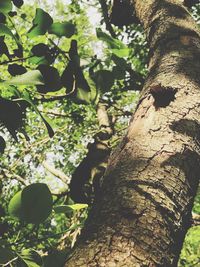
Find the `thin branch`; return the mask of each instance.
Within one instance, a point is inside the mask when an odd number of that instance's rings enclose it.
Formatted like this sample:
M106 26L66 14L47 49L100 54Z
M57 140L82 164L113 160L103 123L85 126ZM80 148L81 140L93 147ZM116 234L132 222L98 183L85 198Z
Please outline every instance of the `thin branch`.
M14 258L8 262L0 266L4 267L11 266L12 263L18 259L18 256Z
M24 178L12 172L7 169L5 169L5 168L1 170L1 172L0 177L2 178L6 177L10 179L14 179L18 181L22 184L26 186L28 185L28 184Z
M33 102L35 103L39 102L43 102L41 103L46 102L50 102L62 100L66 99L66 94L64 95L60 95L47 98L34 98Z
M68 115L60 113L52 112L48 111L39 110L41 113L45 113L46 114L55 116L60 117L68 117Z
M43 161L42 164L45 169L58 178L63 182L66 184L68 184L70 180L71 179L62 172L62 171L57 169L50 165L47 161Z
M11 63L20 61L24 61L30 58L34 57L34 55L30 55L32 56L29 56L25 58L20 58L13 60L9 60L1 62L0 65L5 65Z
M54 48L55 46L58 51L59 52L67 59L69 60L69 58L67 54L69 53L65 51L64 51L56 44L55 43L52 39L48 38L50 39L48 39L53 46L54 44Z

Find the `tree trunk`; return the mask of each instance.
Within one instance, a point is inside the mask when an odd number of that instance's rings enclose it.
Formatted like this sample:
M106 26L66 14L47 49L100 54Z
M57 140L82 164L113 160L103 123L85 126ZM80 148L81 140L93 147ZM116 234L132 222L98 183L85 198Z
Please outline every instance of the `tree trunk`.
M196 24L182 4L182 0L133 0L133 5L147 35L150 49L149 74L145 83L137 109L130 123L128 131L120 145L111 155L101 188L101 193L97 198L82 234L73 253L65 266L70 267L139 267L144 266L176 267L185 235L191 223L191 212L200 174L200 83L200 37Z

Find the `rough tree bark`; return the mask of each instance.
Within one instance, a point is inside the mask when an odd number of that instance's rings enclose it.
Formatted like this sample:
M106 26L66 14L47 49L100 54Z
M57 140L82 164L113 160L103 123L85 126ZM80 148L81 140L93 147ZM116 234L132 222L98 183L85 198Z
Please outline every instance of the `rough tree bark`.
M200 124L200 35L196 25L187 10L182 4L183 0L132 0L133 6L139 19L142 23L148 39L150 50L149 73L145 83L137 109L132 119L127 133L120 145L110 157L108 167L102 183L101 192L96 201L83 232L71 257L66 263L65 267L123 267L159 266L166 267L176 266L185 235L191 223L191 211L200 175Z

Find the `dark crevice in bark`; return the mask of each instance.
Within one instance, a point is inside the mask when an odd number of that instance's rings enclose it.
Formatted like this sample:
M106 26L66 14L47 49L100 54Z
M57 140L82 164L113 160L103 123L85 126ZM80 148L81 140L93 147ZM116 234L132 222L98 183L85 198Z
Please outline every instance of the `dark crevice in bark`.
M171 102L175 100L175 98L176 90L174 88L170 88L170 87L165 88L160 85L156 85L158 86L151 87L150 92L154 98L154 105L156 109L160 108L161 107L167 107Z

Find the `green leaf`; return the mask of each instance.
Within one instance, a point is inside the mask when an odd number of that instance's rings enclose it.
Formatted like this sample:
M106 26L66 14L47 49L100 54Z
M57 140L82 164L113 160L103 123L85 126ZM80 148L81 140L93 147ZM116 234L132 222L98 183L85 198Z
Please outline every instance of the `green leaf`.
M14 39L17 44L21 43L19 41L9 28L4 24L2 23L0 23L0 36L9 36Z
M125 48L121 49L111 49L112 53L119 57L119 58L128 57L129 55L129 48Z
M38 8L36 10L36 14L34 20L33 19L33 24L32 28L28 31L28 36L31 38L40 35L44 35L47 31L53 22L53 20L49 14L42 9Z
M28 61L32 64L37 65L44 64L48 65L49 63L45 56L40 57L34 56L32 57L30 57Z
M8 71L10 74L10 75L14 76L21 75L27 72L26 68L24 66L14 63L13 64L9 64L8 67Z
M22 191L20 191L16 193L11 199L8 206L8 211L10 215L19 219L23 219L23 212L21 206L22 205L21 201L21 197Z
M88 208L88 205L86 204L76 203L78 204L66 205L61 205L54 208L54 211L57 213L65 213L69 211L70 210L78 211L85 208Z
M41 57L45 56L49 51L50 51L48 46L47 45L43 43L39 43L39 44L33 46L31 50L31 51L34 56Z
M119 67L125 70L129 68L130 68L130 67L126 60L117 56L118 55L112 54L111 59L115 64L121 66Z
M77 89L74 95L73 94L71 98L75 103L80 104L87 104L91 103L92 99L91 98L91 93L86 91L85 90L81 88L77 88Z
M20 259L25 263L27 267L41 267L43 264L42 258L41 257L36 251L28 249L26 249L22 251L21 254L19 254Z
M41 93L54 92L60 90L62 85L61 86L61 82L59 74L57 69L51 66L46 65L42 64L40 65L39 65L37 69L40 71L43 77L44 83L44 85L37 86L38 91Z
M52 128L52 126L51 126L49 121L46 120L48 119L44 117L37 108L35 104L33 102L28 91L24 91L22 98L25 100L32 106L36 113L37 114L40 116L44 123L47 129L49 136L52 137L54 136L54 132Z
M96 29L96 34L98 38L99 39L107 43L108 47L112 49L125 49L127 48L126 45L124 45L121 41L116 39L105 33L99 28Z
M0 0L0 12L5 13L9 13L12 9L12 4L11 0Z
M51 34L54 34L58 36L58 37L62 37L63 36L69 38L75 33L76 29L74 24L70 22L65 22L59 23L61 22L55 22L57 23L53 23L50 28L48 32Z
M25 216L25 220L28 222L38 224L46 220L50 214L52 210L52 208L53 202L51 193L47 185L43 183L36 183L25 187L22 191L22 206Z
M67 205L67 206L73 210L77 211L85 208L88 208L88 204L76 203L77 204Z
M14 195L9 204L8 210L10 214L11 215L18 218L19 219L28 223L38 224L46 220L47 218L50 214L52 210L52 208L53 202L51 193L49 189L46 184L40 183L36 183L30 185L26 187L21 191Z
M16 256L13 251L7 248L0 248L0 265L6 264L7 263L15 258Z
M100 70L94 73L92 79L93 77L93 79L96 84L97 88L101 90L102 92L106 92L110 90L114 83L115 78L112 72L108 70Z
M43 77L40 71L38 70L32 70L13 78L7 81L2 82L2 83L10 85L44 85L44 82Z

